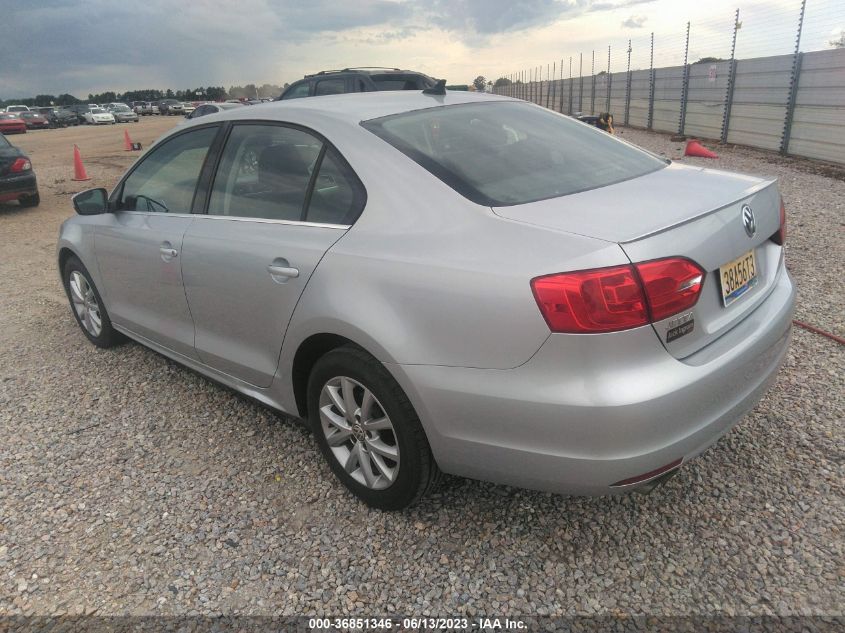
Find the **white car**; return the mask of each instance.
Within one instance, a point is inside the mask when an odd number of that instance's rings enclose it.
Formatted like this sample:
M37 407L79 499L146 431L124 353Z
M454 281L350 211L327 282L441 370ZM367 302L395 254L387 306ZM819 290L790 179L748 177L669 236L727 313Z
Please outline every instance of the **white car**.
M92 108L84 113L84 118L87 124L113 124L116 122L113 114L101 108Z
M5 108L5 113L13 113L26 112L30 111L29 107L22 105L10 105Z
M187 115L194 111L196 108L193 104L192 102L183 102L183 111L185 115Z

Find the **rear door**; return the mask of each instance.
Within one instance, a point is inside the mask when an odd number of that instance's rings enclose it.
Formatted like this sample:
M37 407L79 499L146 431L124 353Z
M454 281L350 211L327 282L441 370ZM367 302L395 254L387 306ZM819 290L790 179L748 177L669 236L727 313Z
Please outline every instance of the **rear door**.
M303 129L268 123L240 123L232 126L210 191L206 215L198 215L185 234L182 263L186 294L196 329L196 351L204 364L257 387L269 387L276 370L284 334L301 293L325 252L343 235L364 205L363 187L341 157L318 136Z
M155 146L129 174L112 198L113 212L98 217L99 223L95 229L95 250L110 315L114 322L151 341L183 355L194 358L194 328L183 287L181 269L183 234L192 221L192 206L201 170L221 126L213 125L188 131L170 138Z

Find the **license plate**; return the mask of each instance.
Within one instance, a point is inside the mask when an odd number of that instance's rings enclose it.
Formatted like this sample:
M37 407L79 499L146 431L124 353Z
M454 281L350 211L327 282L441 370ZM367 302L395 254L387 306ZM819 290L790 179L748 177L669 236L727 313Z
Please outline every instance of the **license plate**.
M758 280L755 254L752 250L719 268L723 303L726 308L756 285Z

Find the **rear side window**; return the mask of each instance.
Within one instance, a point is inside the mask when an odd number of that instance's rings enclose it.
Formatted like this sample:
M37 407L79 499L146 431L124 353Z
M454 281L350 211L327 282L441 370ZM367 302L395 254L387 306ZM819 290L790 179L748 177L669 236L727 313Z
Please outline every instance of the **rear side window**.
M225 146L210 197L208 213L214 215L295 221L302 220L312 173L320 156L323 144L319 139L301 130L281 126L265 125L235 125Z
M379 75L373 75L371 78L379 91L417 90L422 89L419 78L411 76Z
M298 98L309 97L309 86L308 82L304 82L298 85L297 85L285 92L282 98L284 100Z
M585 124L531 104L510 102L493 102L482 104L465 104L425 109L363 122L362 126L379 136L471 201L487 206L508 206L567 195L612 184L647 174L664 167L667 163L651 154L622 142Z
M315 92L315 96L329 95L334 94L342 94L346 92L346 79L326 79L317 82Z
M356 176L337 153L328 147L319 166L307 211L306 219L310 222L345 225L353 224L363 208L365 200L365 193Z
M164 213L190 213L198 179L206 156L218 130L217 126L201 129L180 134L154 147L128 177L124 183L117 209Z
M234 126L225 146L214 182L208 208L209 215L336 224L351 224L359 215L365 201L363 186L342 158L318 137L303 130L279 125L243 124Z

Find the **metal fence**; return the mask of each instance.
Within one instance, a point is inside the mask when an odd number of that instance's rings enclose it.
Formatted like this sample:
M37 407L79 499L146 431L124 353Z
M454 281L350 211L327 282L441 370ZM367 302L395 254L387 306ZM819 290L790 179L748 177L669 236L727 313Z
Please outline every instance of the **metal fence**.
M845 2L803 0L792 9L767 10L764 16L758 14L744 24L739 8L726 20L714 20L697 26L687 22L681 34L656 41L654 34L600 50L574 54L550 64L507 74L492 91L528 100L566 114L612 112L615 124L712 139L845 164L845 31L838 33L836 24L845 29Z

